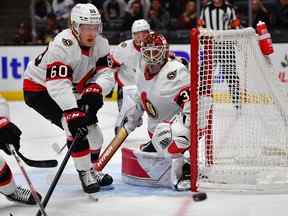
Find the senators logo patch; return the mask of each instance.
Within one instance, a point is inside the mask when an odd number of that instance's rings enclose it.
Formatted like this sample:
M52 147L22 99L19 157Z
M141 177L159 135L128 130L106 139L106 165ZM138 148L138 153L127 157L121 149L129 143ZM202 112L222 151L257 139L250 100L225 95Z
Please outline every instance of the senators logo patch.
M127 47L127 43L126 42L122 42L120 45L121 48L123 48Z
M63 37L62 41L63 45L67 47L72 46L73 45L73 41L69 39L64 39Z
M151 118L158 118L158 113L156 109L150 101L147 96L147 92L141 92L141 102L143 106L144 109Z
M145 109L148 115L153 118L158 118L158 114L155 108L152 103L148 100L146 100L145 103Z
M176 78L177 70L170 72L167 74L167 79L170 80L174 80Z

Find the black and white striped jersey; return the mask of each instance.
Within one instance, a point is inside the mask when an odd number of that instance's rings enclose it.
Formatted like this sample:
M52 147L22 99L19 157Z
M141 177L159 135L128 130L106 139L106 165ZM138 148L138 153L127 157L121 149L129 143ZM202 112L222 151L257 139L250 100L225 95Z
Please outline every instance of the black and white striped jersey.
M235 10L232 5L229 4L224 2L222 6L220 7L215 7L212 2L211 2L206 5L205 5L201 11L200 18L200 19L203 23L204 27L215 30L226 30L231 29L234 21L237 20Z

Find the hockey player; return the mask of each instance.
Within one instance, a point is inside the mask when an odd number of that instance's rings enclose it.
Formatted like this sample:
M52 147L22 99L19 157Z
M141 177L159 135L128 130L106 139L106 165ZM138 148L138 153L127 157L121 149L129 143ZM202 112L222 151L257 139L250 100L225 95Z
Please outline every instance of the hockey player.
M101 186L106 186L112 184L113 179L110 175L95 171L91 163L95 163L98 159L103 141L102 133L97 123L97 113L103 104L103 97L109 93L114 85L113 69L110 66L109 42L100 34L102 31L102 25L100 13L94 5L89 3L85 4L77 4L72 9L70 19L71 23L71 27L60 32L49 45L45 51L28 64L24 77L24 96L26 104L34 109L44 117L65 130L67 137L67 143L69 147L78 130L86 131L88 127L88 135L82 139L77 144L73 150L71 155L80 178L84 192L89 193L97 192Z
M17 186L13 178L13 175L8 165L0 155L0 193L6 196L7 200L14 201L21 203L35 205L36 203L34 199L30 190L22 187L21 186ZM20 146L20 142L21 130L14 124L9 120L9 110L8 105L4 99L0 96L0 147L3 151L9 155L12 155L9 149L8 144L12 144L17 151L19 150ZM41 200L41 194L37 193L38 196Z
M136 76L137 94L129 97L134 99L127 103L123 100L123 110L125 110L122 120L122 124L129 133L133 131L138 125L144 110L148 115L148 132L152 140L140 147L143 152L157 152L172 159L171 179L172 187L178 190L183 190L180 188L180 180L182 180L183 154L189 146L190 135L189 137L190 101L189 95L190 79L187 67L175 59L169 59L169 46L164 36L158 33L150 32L141 45L141 51L142 59L137 69ZM191 184L186 184L187 190ZM127 104L128 108L124 109ZM123 121L126 117L127 121Z
M118 110L121 110L123 95L122 90L123 86L135 85L135 80L136 68L140 60L141 55L140 51L140 47L141 43L145 37L149 34L150 30L150 26L148 22L144 19L140 19L134 21L131 28L132 39L127 40L120 43L112 52L113 59L115 64L120 65L120 69L116 71L115 76L117 83L117 94ZM115 132L119 127L120 121L120 116L119 114L116 123Z

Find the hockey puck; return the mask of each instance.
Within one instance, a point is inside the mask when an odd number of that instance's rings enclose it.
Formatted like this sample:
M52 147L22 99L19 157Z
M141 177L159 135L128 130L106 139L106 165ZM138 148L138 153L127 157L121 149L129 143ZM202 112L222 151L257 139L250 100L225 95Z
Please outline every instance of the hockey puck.
M207 199L207 194L204 192L200 192L192 194L192 197L195 202L202 201Z

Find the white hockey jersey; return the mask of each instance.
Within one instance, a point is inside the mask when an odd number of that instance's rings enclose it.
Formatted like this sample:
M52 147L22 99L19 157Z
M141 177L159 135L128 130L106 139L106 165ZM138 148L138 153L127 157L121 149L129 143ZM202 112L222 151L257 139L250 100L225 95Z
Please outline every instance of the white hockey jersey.
M63 110L73 109L77 107L76 98L73 92L73 85L77 84L90 70L95 70L96 74L92 78L88 80L88 83L97 83L102 88L102 92L104 96L110 92L114 85L113 69L109 67L111 63L109 55L110 50L108 41L100 35L97 36L95 46L89 49L81 48L77 40L70 29L66 29L58 34L43 53L29 63L24 75L24 90L29 90L31 82L38 84L46 88L50 95Z
M120 65L120 69L115 73L116 80L119 86L135 85L135 78L137 65L138 65L141 58L140 48L135 45L133 41L133 39L131 39L120 43L115 49L111 50L111 53L115 62L119 65Z
M148 130L152 135L156 127L160 122L170 121L175 114L179 113L184 102L190 100L189 96L190 80L190 75L187 69L183 64L178 61L174 59L175 60L169 60L161 69L159 73L151 77L145 76L146 70L145 65L142 60L137 70L136 83L138 90L139 95L143 109L147 112L148 116Z

